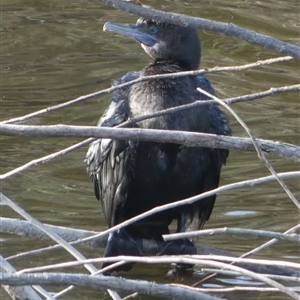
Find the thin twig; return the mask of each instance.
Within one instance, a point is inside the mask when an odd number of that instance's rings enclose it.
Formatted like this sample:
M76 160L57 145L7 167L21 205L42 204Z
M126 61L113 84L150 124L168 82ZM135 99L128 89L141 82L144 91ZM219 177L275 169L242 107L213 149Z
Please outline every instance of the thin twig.
M254 249L240 256L242 258L244 258L257 253L262 250L265 249L270 246L279 241L277 240L279 239L273 239L269 241ZM300 224L297 225L286 231L283 233L287 234L296 232L299 228L300 230Z
M217 194L234 189L249 186L253 187L255 185L264 183L276 180L272 174L268 176L259 178L251 180L248 180L226 185L212 190L183 200L177 201L172 203L159 206L125 221L100 233L93 236L87 237L78 241L74 242L74 244L76 243L89 241L100 237L107 236L107 235L133 223L150 216L157 213L180 206L193 203L200 200L212 195ZM300 171L296 171L294 172L278 173L279 177L284 179L294 177L300 177Z
M269 265L295 269L300 270L300 264L292 262L286 261L273 260L259 259L253 259L236 257L232 257L220 255L211 255L213 254L205 255L189 255L178 255L156 256L126 256L104 257L87 259L80 261L73 261L35 267L19 270L17 274L31 273L38 272L43 272L51 270L74 267L79 266L85 264L92 264L106 262L137 262L153 264L170 263L177 263L194 264L199 265L206 264L206 261L215 261L230 262L228 263L234 262L240 264L247 264L264 265L269 266ZM103 273L101 270L92 275ZM298 270L293 272L298 274L299 274Z
M243 254L244 255L239 256L239 258L244 258L249 257L249 256L259 252L260 251L270 246L278 241L278 239L273 239L252 250L248 252ZM217 275L217 273L212 273L199 281L192 286L198 286L196 285L201 284ZM300 228L300 224L299 224L284 232L284 234L294 233L295 232Z
M95 139L87 139L87 140L49 155L31 161L19 167L1 175L0 176L0 180L5 179L22 171L32 166L47 162L59 156L64 155L81 147L93 141ZM189 109L194 108L198 106L203 105L210 103L220 103L215 100L209 100L205 101L201 100L202 101L196 101L193 103L163 110L155 113L141 116L132 119L116 127L124 127L147 119L160 116L165 114L177 112L181 110ZM242 96L224 99L223 101L228 104L237 103L237 102L253 100L271 95L278 93L294 91L300 90L300 85L293 85L277 88L272 88L266 91ZM264 151L284 157L293 159L300 160L300 150L297 146L293 145L288 148L289 144L277 144L273 146L268 146L269 149L264 149ZM0 133L1 131L1 126L3 127L0 122ZM282 145L282 149L278 148ZM7 123L11 123L8 120Z
M192 103L178 106L162 110L157 112L136 117L129 120L116 127L124 127L128 125L134 124L144 120L152 118L157 117L171 113L173 113L188 109L192 109L203 105L212 104L219 104L219 101L215 100L197 100ZM222 99L223 102L227 104L232 104L242 102L251 101L263 98L269 96L282 93L300 91L300 84L295 84L297 85L292 85L275 88L271 88L265 91L254 93L244 95L240 96ZM177 74L176 72L172 74ZM166 75L171 75L170 73Z
M279 289L266 287L262 287L244 286L234 286L234 287L214 288L197 288L198 290L203 292L220 293L225 293L241 291L254 292L280 292ZM289 289L295 292L300 292L300 288L298 287L289 287Z
M300 204L299 202L294 195L290 190L286 184L278 177L276 172L272 166L266 158L256 138L250 129L246 124L232 108L227 104L217 97L200 88L197 88L197 90L211 98L218 101L220 105L221 105L227 109L235 118L241 125L245 130L251 139L257 153L258 157L260 160L266 167L276 178L276 179L288 196L291 199L298 209L300 209Z
M139 294L137 293L133 293L123 298L122 299L122 300L126 300L137 297Z
M40 296L34 291L33 287L29 286L13 287L2 285L2 286L10 296L14 299L18 299L23 300L27 299L36 300L42 300ZM15 273L16 271L14 267L10 264L0 255L0 272L5 273ZM36 286L36 288L40 288L39 291L50 299L54 300L45 290L40 287Z
M285 234L277 232L262 230L257 230L241 228L230 228L224 227L226 228L220 228L204 230L186 232L182 233L178 233L170 234L163 235L164 240L167 241L178 239L188 238L188 239L201 236L224 235L222 234L241 235L250 235L254 236L259 237L278 238L277 239L300 243L300 236L296 234Z
M271 274L261 274L272 279L278 280L280 281L284 281L300 283L300 277L292 276L287 276ZM238 272L228 271L223 270L219 269L205 268L201 268L202 273L203 272L212 273L216 273L235 277L240 275Z
M22 234L23 231L26 232L30 229L30 236L39 237L44 237L37 232L29 228L33 226L23 221L14 220L12 227L17 229L12 232L6 230L8 224L12 223L10 221L7 225L7 218L1 218L0 220L2 225L1 230L3 232L7 232L11 233ZM194 254L196 249L197 255L216 255L221 256L236 257L236 255L232 253L218 249L200 245L195 248L191 248L189 253ZM148 240L144 240L136 240L140 245L144 245L142 250L145 256L155 255L162 247L165 247L164 242L160 242L162 246L158 246L159 243L156 241ZM243 264L244 268L260 273L270 272L274 274L285 274L291 277L291 271L286 269L284 271L282 268L278 269L277 267L266 268L262 268L257 265L254 266ZM59 234L61 234L69 240L73 240L82 236L81 229L76 237L78 230L67 228L67 235L65 235L62 227L51 226L51 229L55 231L58 229ZM8 257L5 259L11 259L15 257L19 258L28 255L35 253L40 253L49 250L53 249L57 249L58 245L57 246L47 247L49 248L40 249L18 254L12 257ZM91 245L94 247L98 248L98 243ZM20 229L18 224L22 224L22 227ZM72 235L69 231L74 232ZM89 233L93 235L93 232ZM74 242L78 243L79 241ZM180 250L177 251L180 253Z
M107 94L111 93L121 88L127 87L133 84L149 80L156 79L183 77L183 76L200 75L206 73L213 73L229 71L240 71L254 67L259 66L266 65L277 62L282 62L287 61L291 59L288 55L284 57L281 57L259 61L252 63L238 66L226 67L216 67L209 69L203 69L194 71L190 71L180 72L168 74L161 74L149 76L142 76L134 80L105 89L92 93L78 97L74 99L61 104L45 108L29 114L19 117L14 118L7 120L1 121L0 124L6 124L19 122L23 122L31 118L63 108L97 97Z

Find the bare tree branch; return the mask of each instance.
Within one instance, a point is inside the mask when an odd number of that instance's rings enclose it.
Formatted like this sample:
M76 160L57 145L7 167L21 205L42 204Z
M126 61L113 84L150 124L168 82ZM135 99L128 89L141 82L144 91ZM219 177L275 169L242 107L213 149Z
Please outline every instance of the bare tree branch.
M35 229L33 225L25 221L5 218L0 218L1 224L1 232L8 233L12 233L20 235L24 233L33 237L41 238L48 237L38 229ZM52 230L66 238L72 240L71 244L77 244L83 241L77 240L86 235L89 236L96 233L83 230L74 229L44 224L47 228L49 226ZM295 272L285 268L279 268L272 265L267 267L259 265L254 265L242 263L238 265L257 273L266 273L290 276L294 276ZM148 256L151 255L157 255L160 251L166 247L166 242L160 241L140 239L136 239L136 242L142 250L144 255ZM189 248L191 254L206 255L225 256L238 258L236 254L216 248L200 245ZM59 245L49 247L30 251L22 253L6 258L8 260L15 258L19 258L55 249L62 247ZM82 263L69 262L65 263L28 269L32 271L45 271L50 269L74 266ZM98 248L100 244L92 242L88 244L93 247ZM106 237L102 237L101 242L101 247L105 246ZM172 249L173 253L180 253L180 249L176 249L175 244ZM102 257L92 261L97 262L103 261ZM28 271L27 268L21 272ZM95 276L98 272L94 273ZM12 227L15 230L11 230ZM120 265L120 262L116 263ZM105 271L103 268L101 271Z
M296 269L297 271L293 270L293 276L298 277L300 276L299 269L300 271L300 264L292 262L284 261L273 260L259 259L253 259L236 257L210 254L200 255L199 254L193 255L186 254L184 255L176 255L154 256L126 256L122 255L113 257L104 257L87 259L83 261L74 261L59 263L37 267L20 270L18 274L28 273L41 272L47 271L55 269L68 268L78 266L85 264L94 264L102 262L113 262L122 260L126 262L138 262L151 264L172 263L181 263L195 265L204 265L208 264L215 265L214 262L218 262L222 261L228 263L234 262L242 265L244 263L243 267L239 266L239 268L245 269L244 264L268 266L270 265L280 267L286 267ZM222 266L216 266L222 268ZM228 267L226 265L225 269Z
M244 286L234 286L234 287L214 288L198 288L199 290L204 292L221 293L228 293L241 291L250 292L279 292L279 289L266 287L262 287ZM289 287L289 289L295 292L299 292L300 291L299 287Z
M252 186L274 180L276 178L272 175L252 180L249 180L227 185L202 194L184 200L178 201L173 203L160 206L153 209L121 223L109 229L94 236L85 238L80 241L75 242L85 242L97 238L101 237L106 236L110 233L115 231L137 221L156 213L175 207L181 205L190 204L194 202L202 199L211 195L221 193L229 190L246 186ZM289 172L285 173L279 173L278 176L284 179L285 178L298 177L300 176L300 172ZM299 226L298 225L287 231L286 233L294 232ZM273 243L278 240L273 240L260 247L265 247L269 245L269 243ZM261 249L256 249L254 250L258 251Z
M35 137L39 136L64 137L81 137L110 138L124 140L134 140L175 143L190 147L207 147L214 148L233 149L245 151L255 151L253 144L251 139L211 134L180 131L174 131L147 129L123 128L100 127L88 126L55 125L47 126L19 125L5 124L1 124L0 129L0 135L34 136ZM258 144L265 153L278 155L300 161L300 147L290 144L270 141L261 139L257 139ZM0 179L4 179L3 174Z
M54 159L72 152L82 147L87 145L96 139L90 138L83 141L66 148L61 150L42 157L37 159L32 160L29 162L6 173L2 175L0 175L0 181L2 178L2 180L21 172L32 166L36 166L50 161Z
M51 130L54 129L55 134L62 134L58 131L63 130L63 136L68 136L70 128L73 136L78 136L78 131L81 136L94 137L55 153L32 161L20 167L0 176L0 179L4 179L29 167L55 158L60 155L66 154L100 137L126 139L150 140L162 142L171 142L185 145L215 148L236 149L244 151L253 151L255 147L262 161L266 163L274 176L270 176L247 181L219 188L204 194L156 208L127 221L101 233L83 231L77 232L81 239L74 242L72 228L68 232L63 228L58 229L64 234L64 239L73 240L72 244L87 242L105 244L107 234L145 217L166 209L176 206L194 202L213 194L244 186L257 184L274 180L277 174L264 158L264 152L290 158L300 162L300 146L261 140L257 140L250 134L254 143L254 148L250 139L226 138L220 136L200 135L196 136L187 132L173 132L174 136L165 136L165 132L126 131L118 132L112 127L106 133L98 128L91 134L86 135L91 127L57 127L53 128L43 127L52 136ZM300 59L300 47L277 40L271 37L238 27L232 24L228 24L197 18L192 18L177 14L172 14L133 5L116 0L99 0L109 5L121 8L129 12L143 15L156 19L166 18L170 23L177 23L184 26L191 25L196 27L215 31L247 41L281 53L292 55L292 57L282 57L253 63L241 66L218 68L171 74L142 77L130 82L75 99L62 104L38 111L22 117L0 122L0 132L13 129L5 127L5 123L23 121L32 117L77 103L94 97L112 92L117 89L142 81L167 77L175 77L224 71L239 71L272 63L294 59ZM219 299L205 294L199 293L208 291L176 285L156 285L145 281L141 286L139 281L132 282L110 279L101 286L98 281L104 280L108 277L94 276L106 270L104 269L98 271L92 264L97 260L87 260L78 252L56 235L56 227L44 226L33 218L0 192L2 200L31 223L20 221L22 225L31 226L37 229L35 232L41 231L60 244L46 249L51 249L62 247L66 249L81 262L72 262L78 265L84 264L92 274L91 276L85 275L79 275L75 278L68 274L29 274L30 278L16 277L20 274L13 274L9 277L14 280L40 280L49 285L49 278L53 279L52 283L58 285L67 278L65 283L91 287L97 289L108 288L123 289L133 291L142 291L147 294L155 293L159 296L167 294L169 298L186 299L202 299ZM294 274L292 270L283 269L276 272L272 264L299 268L299 264L295 264L287 262L248 260L233 258L228 256L224 260L235 263L242 262L247 270L234 266L218 262L202 257L184 257L184 256L152 258L145 257L141 258L123 257L98 259L97 261L113 260L118 261L107 268L125 263L127 261L144 261L148 259L150 263L168 262L172 261L190 263L195 260L197 265L202 264L217 268L211 272L225 272L230 276L242 274L246 275L271 285L274 288L251 288L243 287L239 290L281 291L298 300L297 287L286 287L273 280L295 281L299 279L291 276L285 278L271 274L262 275L250 272L252 264L257 263L261 268L255 266L255 272L260 273L274 270L274 274ZM227 104L257 99L278 93L300 90L300 85L295 85L276 88L261 92L222 100ZM265 236L277 238L243 255L242 258L255 253L281 239L299 242L299 236L268 231L255 231L246 230L242 234L259 234ZM161 111L154 114L140 117L120 125L120 127L126 126L135 122L184 109L190 109L196 106L219 102L225 105L219 100L196 101L192 104ZM50 299L54 299L72 289L73 285L51 297L46 291L39 287L39 292ZM291 172L283 174L278 174L278 178L300 177L300 172ZM148 250L156 251L160 245L152 241L147 241ZM196 254L212 253L208 247L197 247ZM15 127L16 134L28 134L27 129L33 127L26 127L24 132L16 132L24 127ZM108 291L113 299L122 300L116 292ZM44 251L43 249L28 251L27 255ZM30 134L37 136L45 134L41 132L32 131ZM0 279L8 280L8 274L1 274ZM299 224L285 233L293 232L300 226ZM62 263L61 267L69 267L72 263ZM10 232L16 232L17 228L10 228ZM51 266L42 266L40 270L49 268ZM19 257L25 256L27 253L20 253ZM1 231L4 231L3 227L1 222ZM220 289L217 292L227 292ZM237 231L230 232L238 235ZM79 282L83 277L84 283ZM157 132L162 134L156 136ZM24 228L19 228L21 232ZM29 232L30 235L35 231Z
M61 104L49 107L23 116L10 119L6 120L0 122L5 124L9 123L24 122L24 121L39 115L54 111L97 97L113 92L118 89L126 87L139 82L155 79L169 78L171 77L175 78L178 77L194 75L200 75L206 73L213 73L227 71L240 71L258 66L266 65L277 62L281 62L290 60L292 58L284 56L286 57L281 57L259 61L252 63L238 66L226 67L216 67L209 69L205 69L193 71L178 72L176 73L147 76L143 76L131 81L102 90L93 93L78 97L74 99ZM293 91L296 89L292 89L288 86L279 88L278 93L282 92ZM272 94L277 93L277 88L272 88ZM212 102L217 103L217 100ZM256 98L261 98L265 96L263 96ZM267 96L271 94L265 95Z
M226 228L220 228L203 230L186 232L182 233L178 233L163 235L164 240L167 241L178 239L188 238L188 239L201 236L224 235L222 234L239 235L249 235L258 237L262 237L275 238L281 240L285 240L287 241L300 243L300 236L297 234L285 234L277 232L262 230L257 230L241 228L230 228L224 227Z
M268 90L261 92L243 95L241 96L223 99L221 101L226 104L232 104L242 102L251 101L273 95L287 92L291 92L300 91L300 84L296 84L298 85L293 85L280 87L276 88L271 88ZM196 107L209 104L220 104L218 100L197 100L192 103L183 105L175 107L166 109L150 114L144 115L137 117L133 118L128 121L123 123L116 127L124 127L128 125L134 124L147 119L164 115L170 113L178 112L178 111L195 108ZM154 75L150 77L156 76L160 77L160 75ZM173 73L176 75L181 73ZM164 74L169 76L171 74Z
M28 237L35 237L41 239L49 237L46 233L37 227L33 225L30 221L26 221L17 219L10 218L0 217L0 232L5 233L20 235ZM47 224L43 224L45 227L59 235L61 238L68 242L76 241L98 234L99 232L59 226ZM105 247L107 239L107 235L98 239L95 239L92 241L87 242L88 245L93 246L101 247ZM57 246L61 247L60 245Z
M273 239L271 240L252 250L247 252L240 256L238 257L240 258L244 258L249 257L249 256L259 252L260 251L272 245L278 241L278 239ZM217 274L217 272L213 272L215 273L209 275L205 278L201 280L197 283L194 285L196 286L199 284L201 284L209 279L210 279L216 276ZM300 227L300 224L297 225L284 232L284 234L288 234L296 232Z
M277 242L279 240L277 239L273 239L256 248L246 253L239 257L243 258L247 257L256 253L257 253L262 250ZM299 228L300 230L300 224L297 225L286 231L283 233L287 234L296 232Z
M100 291L104 289L111 289L128 291L132 292L133 291L143 294L174 299L199 300L199 298L203 300L217 300L221 298L208 295L198 291L196 288L177 286L173 284L160 284L139 280L133 280L108 276L95 276L79 274L58 273L36 274L0 274L0 283L3 284L16 285L33 284L62 285L71 284L75 286L80 286L86 288Z
M269 274L262 274L265 276L269 278L281 281L285 281L299 283L299 276L288 276ZM223 270L219 269L205 268L201 268L202 273L203 272L214 273L222 274L230 276L239 276L239 274L238 272Z
M58 235L50 229L45 227L41 222L34 218L23 209L10 199L7 197L1 192L0 193L0 199L6 204L23 217L32 223L32 224L40 229L45 232L48 236L59 244L72 255L78 260L84 260L85 258L81 253L69 244ZM114 300L121 300L120 296L115 292L113 291L108 290L109 293ZM97 269L92 265L88 265L88 264L84 266L88 270L92 273L98 272L97 271Z
M11 287L6 285L2 285L2 286L6 291L13 299L26 300L30 299L33 300L42 300L41 298L34 290L31 286L27 286ZM0 254L0 272L5 273L15 273L16 271L13 266L11 266ZM51 298L49 299L53 298L49 295Z
M282 188L288 196L297 207L299 210L300 208L300 204L299 202L294 195L290 190L286 184L278 177L276 172L273 167L266 158L256 138L250 129L246 124L239 116L229 105L222 101L217 97L200 88L197 88L200 92L219 102L219 104L226 108L235 118L245 130L246 132L249 136L252 142L257 153L258 157L260 160L271 173L272 174L276 177L276 179Z
M300 61L300 47L289 43L284 42L266 35L261 34L254 31L242 28L231 23L224 23L201 18L192 17L185 15L165 12L143 6L140 6L118 0L98 0L106 5L140 16L150 19L158 20L162 20L169 23L184 26L190 25L200 29L214 31L225 35L234 37L265 48L273 51L291 56Z
M177 201L172 203L159 206L152 209L139 215L125 221L108 229L101 233L93 237L104 236L105 235L113 232L135 222L159 212L179 206L193 203L209 196L230 190L242 187L248 186L252 186L266 182L268 182L271 180L275 180L275 177L272 175L263 177L252 180L249 180L238 182L221 187L212 190L183 200ZM278 176L283 179L289 177L300 176L300 171L296 171L298 172L278 173ZM88 240L92 238L92 237L88 237L83 240Z

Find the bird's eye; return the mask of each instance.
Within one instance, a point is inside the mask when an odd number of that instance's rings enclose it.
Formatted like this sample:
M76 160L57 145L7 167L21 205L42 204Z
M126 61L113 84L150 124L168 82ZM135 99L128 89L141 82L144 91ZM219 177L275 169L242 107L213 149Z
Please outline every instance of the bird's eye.
M154 33L155 35L158 31L157 27L153 26L151 26L148 30L149 33L154 35Z

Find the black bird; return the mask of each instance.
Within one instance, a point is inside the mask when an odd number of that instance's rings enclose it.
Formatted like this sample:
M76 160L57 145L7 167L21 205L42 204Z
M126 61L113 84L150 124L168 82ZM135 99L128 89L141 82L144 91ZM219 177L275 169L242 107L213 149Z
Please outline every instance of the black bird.
M197 147L185 147L178 144L100 139L90 146L86 158L88 172L93 180L96 198L101 201L104 215L109 228L152 208L199 194L218 187L221 167L226 161L229 150ZM133 38L138 41L153 61L140 72L131 72L112 83L116 85L146 75L164 74L197 69L199 65L201 50L196 28L180 26L158 21L139 19L135 25L126 26L108 22L104 26L104 30L111 31ZM144 81L115 91L108 108L98 122L98 126L112 127L132 118L200 100L206 100L210 98L197 91L197 86L214 95L210 82L203 76L187 76L183 77ZM104 256L121 255L143 255L142 250L134 244L135 238L162 240L162 235L169 233L169 226L173 219L177 220L177 233L201 229L210 216L217 196L213 195L190 205L183 206L157 214L137 222L110 236ZM139 128L192 131L224 135L230 135L231 131L224 113L216 105L203 105L196 108L145 120L134 125Z

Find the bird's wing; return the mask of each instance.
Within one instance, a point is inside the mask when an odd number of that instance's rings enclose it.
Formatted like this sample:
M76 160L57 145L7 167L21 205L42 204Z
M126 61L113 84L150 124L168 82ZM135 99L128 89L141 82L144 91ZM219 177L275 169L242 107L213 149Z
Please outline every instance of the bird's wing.
M117 210L126 202L128 187L131 181L134 162L134 154L137 143L136 142L106 139L99 139L91 144L86 155L87 171L89 175L92 179L94 184L94 189L96 198L101 201L103 213L109 226L113 226L117 222L116 217ZM115 91L113 95L109 106L98 122L98 126L102 127L114 127L129 119L128 94L129 88L124 88ZM129 81L138 77L138 73L129 73L112 83L115 85Z
M219 183L220 175L222 164L225 164L229 153L228 149L217 149L201 148L207 161L204 163L206 166L205 175L201 182L203 192L209 191L218 187ZM187 210L184 217L184 231L191 231L201 229L209 218L212 212L215 203L216 195L213 195L192 204ZM210 120L209 127L205 132L222 135L231 135L231 130L229 126L228 121L223 111L217 105L210 105L207 107L208 119ZM214 96L215 92L207 78L203 76L197 76L197 86L203 89ZM209 99L207 96L199 92L196 99L203 100Z
M226 135L231 136L231 131L228 120L224 112L216 105L209 105L208 110L207 110L209 118L213 122L209 122L210 125L207 131L207 133L222 135ZM197 87L198 87L215 96L215 92L208 79L204 76L198 75L197 78ZM217 149L220 153L221 164L226 164L226 162L229 152L227 149ZM200 92L198 92L197 99L204 100L208 99L208 97Z

